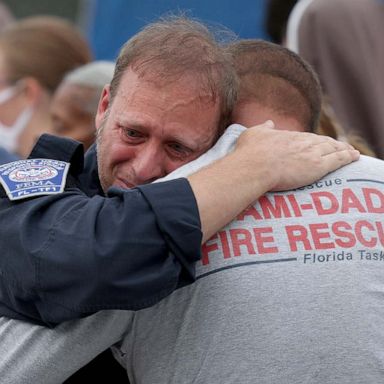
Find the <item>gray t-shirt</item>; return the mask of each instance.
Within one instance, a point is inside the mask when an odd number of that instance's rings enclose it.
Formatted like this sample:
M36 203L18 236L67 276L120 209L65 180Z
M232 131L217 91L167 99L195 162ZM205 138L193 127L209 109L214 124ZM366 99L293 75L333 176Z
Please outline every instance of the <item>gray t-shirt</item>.
M121 340L126 332L130 329L132 317L132 311L101 311L93 315L80 320L67 321L52 329L18 320L0 317L0 384L57 384L61 383L107 348Z
M363 156L359 161L347 166L304 188L286 192L267 194L204 245L202 262L197 265L197 282L191 286L180 289L154 307L135 313L131 332L127 333L122 346L114 352L126 367L131 384L238 383L246 384L353 383L384 383L384 256L384 162ZM230 141L237 135L232 135L225 145L230 148Z

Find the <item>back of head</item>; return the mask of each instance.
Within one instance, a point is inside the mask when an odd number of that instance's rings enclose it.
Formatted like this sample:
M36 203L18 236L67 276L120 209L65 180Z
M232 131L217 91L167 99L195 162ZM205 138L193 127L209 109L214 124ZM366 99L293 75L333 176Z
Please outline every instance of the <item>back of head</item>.
M105 85L110 83L113 77L115 67L115 63L111 61L93 61L93 62L86 64L75 69L68 73L64 78L60 86L71 85L87 88L90 92L87 93L93 96L83 101L81 108L90 113L94 116L96 112L100 96Z
M35 78L46 89L51 93L55 90L66 73L71 70L90 61L92 56L87 42L73 24L66 20L61 18L50 16L32 16L13 23L0 33L0 54L3 55L5 67L8 73L9 80L14 82L25 77L30 77Z
M213 33L206 26L199 22L182 16L170 16L148 25L125 44L122 49L117 60L115 73L111 85L111 98L115 96L123 73L128 67L140 77L160 85L175 82L182 78L190 78L193 86L197 88L202 96L208 95L213 102L219 102L221 113L220 129L224 130L229 120L229 116L236 97L236 77L227 54L221 48Z
M279 45L261 40L242 40L228 45L227 50L232 56L235 68L240 81L238 100L239 105L252 101L269 108L282 116L295 118L309 131L313 131L317 125L321 108L321 89L317 76L308 64L296 54Z
M115 63L111 61L94 61L77 68L70 72L66 75L63 81L66 83L73 84L95 88L102 90L105 85L111 82L114 72L115 67Z

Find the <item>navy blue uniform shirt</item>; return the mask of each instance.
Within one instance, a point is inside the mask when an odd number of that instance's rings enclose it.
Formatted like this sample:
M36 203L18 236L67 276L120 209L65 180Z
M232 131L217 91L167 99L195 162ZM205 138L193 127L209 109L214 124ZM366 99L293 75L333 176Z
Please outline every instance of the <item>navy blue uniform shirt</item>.
M43 157L72 162L64 193L14 201L8 200L1 186L0 209L0 315L29 321L50 326L66 320L82 317L103 309L116 309L137 310L153 305L179 287L193 282L195 277L194 264L200 257L200 249L202 237L200 220L196 201L188 181L184 179L145 185L129 190L111 188L108 192L108 197L103 197L98 180L96 154L94 147L87 153L84 171L82 149L75 141L43 134L30 157L37 158Z

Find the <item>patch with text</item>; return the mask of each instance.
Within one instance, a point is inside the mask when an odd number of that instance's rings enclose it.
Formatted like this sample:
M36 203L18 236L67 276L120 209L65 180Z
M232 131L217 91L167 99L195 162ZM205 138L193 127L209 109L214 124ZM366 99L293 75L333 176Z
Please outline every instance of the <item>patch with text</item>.
M64 189L70 164L63 161L48 159L29 159L25 160L21 160L2 165L0 167L0 183L4 188L10 200L17 200L39 196L62 193Z

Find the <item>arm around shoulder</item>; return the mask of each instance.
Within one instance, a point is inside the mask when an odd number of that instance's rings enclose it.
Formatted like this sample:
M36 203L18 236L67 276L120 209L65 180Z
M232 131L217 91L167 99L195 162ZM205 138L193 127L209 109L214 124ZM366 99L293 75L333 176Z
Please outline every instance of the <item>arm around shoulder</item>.
M173 181L146 186L131 190L111 189L108 198L97 196L90 198L74 188L61 194L11 203L7 198L0 198L0 225L3 233L0 238L2 273L0 287L2 315L50 325L70 319L87 315L102 309L139 309L153 305L178 287L194 281L194 264L200 257L201 234L199 217L194 196L187 181L180 179Z

